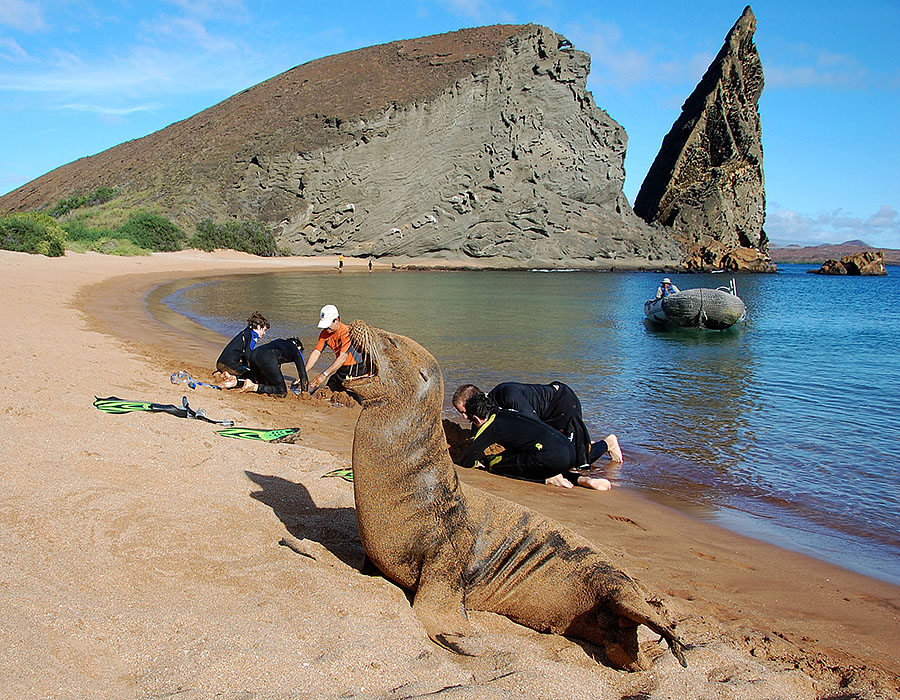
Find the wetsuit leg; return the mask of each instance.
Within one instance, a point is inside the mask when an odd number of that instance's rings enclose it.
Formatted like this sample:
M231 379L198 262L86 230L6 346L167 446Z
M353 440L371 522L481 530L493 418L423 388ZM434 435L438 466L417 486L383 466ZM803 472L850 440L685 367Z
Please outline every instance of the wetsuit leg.
M559 449L546 449L529 452L512 452L508 450L494 457L487 457L489 471L518 479L542 482L551 477L563 473L570 481L574 478L577 484L577 475L569 471L574 459L574 448L571 444L560 441L564 446Z
M254 374L257 379L258 386L256 393L263 394L282 395L286 395L287 391L285 379L278 362L275 353L260 353L255 356Z
M545 415L541 415L541 420L566 435L574 445L576 454L575 463L578 467L589 464L590 440L590 434L583 420L582 406L576 394L568 385L554 382L558 387L554 400L547 410Z
M598 440L591 448L589 458L590 463L592 463L601 457L607 452L609 448L605 440Z

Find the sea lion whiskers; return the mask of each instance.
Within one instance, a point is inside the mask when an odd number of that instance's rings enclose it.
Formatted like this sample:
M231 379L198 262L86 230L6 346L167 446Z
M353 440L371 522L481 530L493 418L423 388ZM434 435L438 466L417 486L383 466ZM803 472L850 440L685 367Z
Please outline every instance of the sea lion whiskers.
M376 376L381 359L378 347L372 340L372 335L370 327L362 321L353 321L350 332L353 346L361 356L357 364L353 365L346 379L352 380Z

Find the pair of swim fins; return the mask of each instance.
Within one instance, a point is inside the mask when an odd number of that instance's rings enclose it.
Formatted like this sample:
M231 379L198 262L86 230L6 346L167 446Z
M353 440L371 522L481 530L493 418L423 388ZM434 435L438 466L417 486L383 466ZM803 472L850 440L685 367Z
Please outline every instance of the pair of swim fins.
M186 396L183 397L181 407L171 404L164 404L142 401L131 401L112 396L104 398L95 397L94 406L105 413L114 414L121 414L135 411L162 412L182 418L196 419L226 427L215 432L225 437L283 443L293 443L299 439L300 428L271 429L259 429L234 427L234 422L230 420L217 420L207 417L202 409L196 411L190 407Z

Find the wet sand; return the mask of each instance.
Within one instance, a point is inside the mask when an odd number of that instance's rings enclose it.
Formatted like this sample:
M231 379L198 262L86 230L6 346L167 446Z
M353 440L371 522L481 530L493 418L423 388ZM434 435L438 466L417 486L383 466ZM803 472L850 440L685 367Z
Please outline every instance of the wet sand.
M656 660L651 671L626 675L594 662L590 649L558 636L538 634L492 614L471 615L490 651L478 658L459 657L429 643L405 593L382 577L362 575L351 483L322 475L348 465L357 410L306 397L280 399L172 385L168 375L181 368L205 382L225 340L176 315L148 314L155 286L178 278L287 269L335 269L336 259L263 260L234 253L177 252L136 259L73 253L60 260L0 251L0 284L8 309L1 323L11 369L4 373L0 443L5 488L0 499L0 698L118 697L241 698L307 697L600 698L831 698L900 696L900 588L725 531L615 486L608 493L555 489L460 469L461 480L544 512L585 535L665 602L689 647L685 670L646 632L641 640ZM209 424L156 413L104 414L91 406L94 396L180 404L182 395L212 418L228 418L247 428L301 427L300 443L283 445L225 439ZM365 262L345 258L345 274L365 272ZM300 542L303 555L278 543L286 536Z

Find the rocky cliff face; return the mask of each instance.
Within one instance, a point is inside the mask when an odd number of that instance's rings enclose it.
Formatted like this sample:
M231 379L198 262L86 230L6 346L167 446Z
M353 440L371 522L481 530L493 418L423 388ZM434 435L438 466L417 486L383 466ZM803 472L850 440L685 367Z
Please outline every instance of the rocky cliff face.
M275 226L282 243L298 254L337 253L359 255L467 258L494 265L675 266L684 260L680 243L663 236L635 216L622 193L626 135L621 126L596 106L585 86L590 57L548 28L528 25L484 27L378 46L325 58L300 66L152 135L62 167L0 199L1 208L24 209L50 205L61 197L103 185L120 186L135 206L153 204L186 225L207 218L261 219Z
M768 269L768 241L764 232L765 202L760 120L758 102L764 83L763 70L753 39L757 22L749 5L728 34L724 45L683 107L680 116L664 140L661 150L650 169L635 200L634 211L648 222L657 222L674 230L685 246L690 267L699 268L707 266L764 271Z

